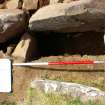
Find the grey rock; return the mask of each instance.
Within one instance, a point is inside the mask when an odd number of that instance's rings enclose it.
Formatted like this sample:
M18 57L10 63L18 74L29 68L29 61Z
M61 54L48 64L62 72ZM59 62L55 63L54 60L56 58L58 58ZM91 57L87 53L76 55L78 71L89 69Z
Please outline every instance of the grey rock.
M12 10L14 9L0 9L0 43L3 42L4 42L10 39L11 38L15 37L16 36L21 36L21 33L25 30L26 26L26 15L24 11L17 9Z
M105 5L104 7L105 1L103 1L95 0L95 3L94 0L80 0L81 1L76 1L69 3L59 3L52 5L47 6L40 9L31 17L29 23L29 27L31 31L47 31L64 32L77 32L94 31L103 31L105 27Z
M36 39L29 34L30 33L25 33L22 37L15 49L12 54L13 57L16 58L20 58L24 60L22 61L27 61L32 59L36 57L38 55L37 48L37 43Z
M87 86L85 85L73 83L63 82L56 81L46 80L35 80L31 82L31 87L34 88L38 88L43 91L47 93L59 93L63 95L67 95L74 98L78 97L82 100L85 101L92 100L96 100L100 99L101 100L105 100L105 92L102 91L96 88Z

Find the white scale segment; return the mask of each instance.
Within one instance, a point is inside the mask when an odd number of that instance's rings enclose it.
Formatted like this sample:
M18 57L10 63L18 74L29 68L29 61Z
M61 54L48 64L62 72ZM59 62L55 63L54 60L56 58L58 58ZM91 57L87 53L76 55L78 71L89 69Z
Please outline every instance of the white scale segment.
M8 59L0 59L0 92L11 92L11 61Z

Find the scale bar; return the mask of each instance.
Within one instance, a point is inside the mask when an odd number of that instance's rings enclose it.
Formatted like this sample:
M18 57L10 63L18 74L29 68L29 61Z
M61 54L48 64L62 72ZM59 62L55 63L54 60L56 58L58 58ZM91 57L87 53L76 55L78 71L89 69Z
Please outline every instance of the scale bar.
M38 62L30 63L32 62L28 63L14 63L11 65L16 66L41 66L54 65L74 65L87 64L104 64L105 62L105 61L92 61L88 60L90 61L71 61L65 62L67 61L59 62Z

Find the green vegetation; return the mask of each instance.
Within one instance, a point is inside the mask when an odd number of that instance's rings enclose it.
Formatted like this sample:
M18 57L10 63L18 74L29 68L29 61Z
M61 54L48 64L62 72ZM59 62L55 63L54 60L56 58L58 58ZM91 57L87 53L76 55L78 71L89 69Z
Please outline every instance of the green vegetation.
M18 105L14 102L4 101L5 102L1 102L0 105Z
M70 97L57 94L51 94L53 93L48 94L47 92L47 94L38 89L29 88L27 92L27 97L25 101L25 105L105 105L105 103L103 103L99 101L94 102L90 101L86 103L83 103L82 100L81 102L79 98L75 99L70 98Z

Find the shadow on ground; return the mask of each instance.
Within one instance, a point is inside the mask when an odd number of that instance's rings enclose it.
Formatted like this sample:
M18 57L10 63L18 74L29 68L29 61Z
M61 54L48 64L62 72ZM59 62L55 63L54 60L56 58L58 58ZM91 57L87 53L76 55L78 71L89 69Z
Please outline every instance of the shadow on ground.
M41 57L42 56L59 55L73 54L88 55L101 55L105 54L104 36L104 33L102 32L92 32L76 33L67 33L69 34L65 33L57 33L51 32L49 33L38 33L38 36L36 33L36 36L38 40L38 43Z

